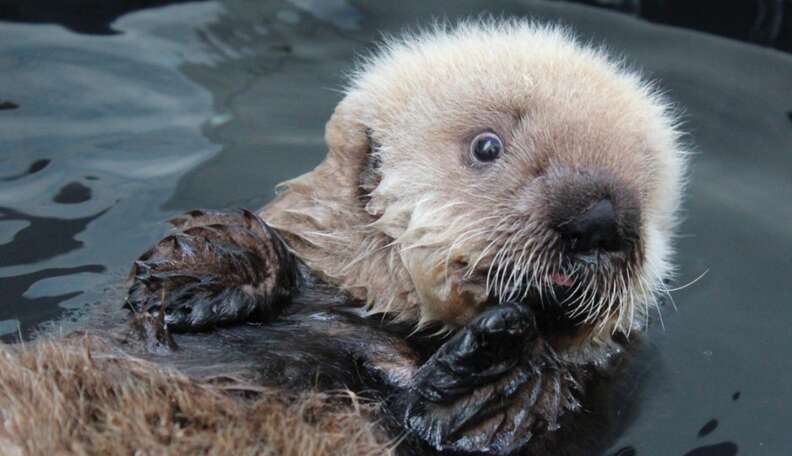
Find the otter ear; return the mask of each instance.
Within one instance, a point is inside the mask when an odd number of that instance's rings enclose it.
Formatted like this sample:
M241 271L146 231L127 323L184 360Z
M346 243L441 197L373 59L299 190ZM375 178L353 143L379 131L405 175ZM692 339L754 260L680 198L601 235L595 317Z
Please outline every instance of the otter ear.
M372 193L382 179L379 172L380 158L378 151L378 145L372 137L372 130L366 125L361 117L362 112L360 100L354 95L349 95L338 104L326 126L325 133L325 140L328 147L327 165L336 172L345 175L349 180L347 188L354 189L356 193L355 197L362 203L366 212L375 217L381 216L380 204L372 197Z
M360 102L355 97L348 95L337 105L325 128L325 140L328 147L328 154L327 159L337 165L344 171L351 169L359 170L367 159L369 148L367 133L368 129L361 118Z

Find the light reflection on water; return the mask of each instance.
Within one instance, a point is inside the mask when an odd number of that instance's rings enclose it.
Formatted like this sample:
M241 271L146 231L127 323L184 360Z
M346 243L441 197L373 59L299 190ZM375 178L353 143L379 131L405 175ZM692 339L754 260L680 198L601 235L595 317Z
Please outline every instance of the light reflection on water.
M102 37L79 35L51 25L0 24L0 101L12 100L19 108L0 111L0 254L0 332L9 335L63 315L66 309L91 309L66 327L96 324L97 314L113 323L124 317L119 308L122 282L130 262L164 232L163 219L191 207L261 206L271 197L274 184L312 168L324 155L322 127L340 98L341 74L381 31L393 32L434 15L452 17L478 13L491 2L467 0L441 6L419 1L349 3L341 0L231 1L187 4L133 13L112 24L122 34ZM785 113L792 109L792 58L783 54L701 34L654 26L637 20L576 6L525 1L502 3L496 12L549 18L573 25L585 37L605 42L654 77L686 111L686 127L698 149L679 245L680 285L709 270L704 280L674 295L678 310L664 309L665 330L652 331L658 358L645 373L645 387L637 391L641 412L612 450L630 446L639 454L682 454L694 447L721 444L712 454L734 454L725 441L734 441L745 454L782 454L790 448L787 426L791 392L789 280L792 263L792 205L782 203L792 199L792 127ZM70 205L53 201L65 187L90 189L90 200L74 196ZM706 422L708 431L696 436Z
M180 176L221 149L202 135L201 128L212 115L212 94L186 77L178 68L186 62L211 63L194 29L215 19L222 7L211 2L137 13L119 20L115 27L127 33L98 37L75 34L57 26L2 24L0 47L4 69L0 78L4 95L20 106L14 110L0 111L0 156L0 206L0 220L0 281L3 285L3 334L17 335L16 319L26 335L39 323L62 315L64 309L76 309L103 299L103 288L117 286L131 259L162 233L161 220L169 215L159 209L173 191Z

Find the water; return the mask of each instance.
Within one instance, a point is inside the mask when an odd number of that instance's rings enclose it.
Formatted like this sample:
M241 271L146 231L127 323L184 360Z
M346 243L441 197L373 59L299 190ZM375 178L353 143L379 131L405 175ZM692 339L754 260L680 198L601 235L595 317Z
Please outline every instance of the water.
M272 197L273 184L311 169L323 156L323 125L341 96L337 90L355 53L365 50L380 31L393 32L436 15L453 18L483 11L533 16L569 23L585 38L604 43L647 71L686 110L686 127L697 150L679 242L679 286L707 273L693 285L674 293L677 310L667 305L651 337L657 354L635 392L639 413L608 454L673 455L791 454L789 423L792 418L792 285L792 56L699 33L652 25L632 18L570 4L518 2L459 1L440 6L412 0L350 4L342 0L301 0L262 2L231 1L180 4L123 15L111 24L93 24L91 30L112 35L86 35L52 24L0 23L0 322L0 332L8 340L42 327L65 330L90 324L119 322L124 315L119 309L123 281L132 260L162 235L166 218L193 207L259 207Z

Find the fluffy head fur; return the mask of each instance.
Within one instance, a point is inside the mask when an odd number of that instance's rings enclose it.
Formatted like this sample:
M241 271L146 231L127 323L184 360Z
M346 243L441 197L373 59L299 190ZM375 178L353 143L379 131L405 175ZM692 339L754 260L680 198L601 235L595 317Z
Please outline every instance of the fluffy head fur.
M417 322L440 321L450 327L466 323L484 307L506 300L532 298L543 303L556 293L553 277L566 277L574 281L562 303L567 316L598 330L587 333L599 336L642 326L670 270L671 239L682 188L684 157L670 106L647 81L597 48L578 43L565 29L528 22L490 20L443 26L385 41L353 74L346 93L327 126L328 157L313 171L286 183L280 195L261 215L284 235L296 255L325 278L366 301L373 312L392 312ZM556 227L568 222L569 211L584 211L594 197L611 199L620 217L634 219L629 248L621 255L571 260L562 247ZM475 163L470 154L470 140L482 131L494 131L504 140L503 157L492 163Z

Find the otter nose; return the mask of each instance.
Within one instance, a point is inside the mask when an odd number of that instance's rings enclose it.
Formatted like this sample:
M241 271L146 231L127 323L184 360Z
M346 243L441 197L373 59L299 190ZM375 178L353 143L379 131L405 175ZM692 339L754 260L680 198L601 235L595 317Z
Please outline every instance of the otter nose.
M562 236L567 242L570 249L573 253L588 253L598 250L612 252L622 249L622 243L619 233L618 224L613 206L609 199L601 199L586 210L569 221L562 224L558 227Z

